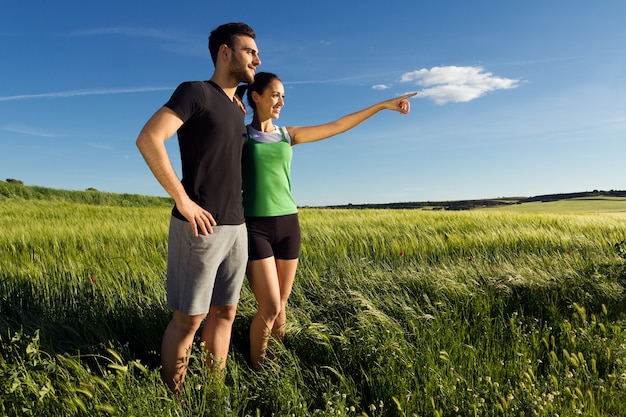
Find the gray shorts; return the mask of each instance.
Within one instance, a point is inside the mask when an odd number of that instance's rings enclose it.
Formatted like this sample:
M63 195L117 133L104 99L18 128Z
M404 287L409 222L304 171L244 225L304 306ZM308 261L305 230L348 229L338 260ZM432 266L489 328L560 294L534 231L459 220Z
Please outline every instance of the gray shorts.
M194 237L189 223L171 216L168 243L167 288L167 306L188 315L206 314L211 306L232 306L238 303L245 273L248 256L247 251L247 234L245 224L237 225L213 226L213 233L207 236L201 235Z

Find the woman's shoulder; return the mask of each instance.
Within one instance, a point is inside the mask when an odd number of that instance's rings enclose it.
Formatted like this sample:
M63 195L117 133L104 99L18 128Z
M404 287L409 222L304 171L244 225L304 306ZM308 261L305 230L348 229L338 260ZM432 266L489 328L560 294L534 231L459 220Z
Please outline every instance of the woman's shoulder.
M258 142L262 142L269 143L284 141L291 143L291 139L287 130L285 127L276 126L276 129L270 132L263 132L256 129L250 124L246 126L248 134L248 138L250 138Z

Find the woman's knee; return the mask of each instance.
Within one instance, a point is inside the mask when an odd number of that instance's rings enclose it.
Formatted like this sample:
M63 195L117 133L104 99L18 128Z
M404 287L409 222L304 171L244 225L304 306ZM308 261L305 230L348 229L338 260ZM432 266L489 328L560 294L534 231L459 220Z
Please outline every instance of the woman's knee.
M266 321L272 322L278 318L282 310L282 305L280 300L276 300L263 304L264 305L259 305L258 312Z

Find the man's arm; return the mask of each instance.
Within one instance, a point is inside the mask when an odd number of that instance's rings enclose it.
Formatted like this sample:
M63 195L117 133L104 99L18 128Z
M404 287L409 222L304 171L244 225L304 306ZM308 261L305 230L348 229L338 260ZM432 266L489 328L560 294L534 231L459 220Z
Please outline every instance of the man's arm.
M210 212L203 209L190 199L180 181L173 167L164 143L179 129L183 122L172 110L166 107L162 107L150 118L141 131L136 142L137 146L155 177L170 196L174 199L178 211L190 222L194 235L198 236L198 229L205 235L213 232L212 228L216 223Z

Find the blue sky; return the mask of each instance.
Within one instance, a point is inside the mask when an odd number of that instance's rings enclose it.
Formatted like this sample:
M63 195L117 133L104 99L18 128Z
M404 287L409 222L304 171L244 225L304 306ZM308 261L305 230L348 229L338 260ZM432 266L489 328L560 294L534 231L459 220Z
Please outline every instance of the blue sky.
M181 3L129 0L100 2L31 0L26 2L5 1L0 4L0 179L16 178L28 185L81 190L91 187L110 192L165 195L134 145L142 125L168 98L180 81L210 78L213 68L206 45L209 31L227 21L243 21L255 28L262 64L258 70L279 73L286 86L286 104L279 123L283 125L312 125L327 122L387 98L417 90L409 116L386 110L349 132L322 142L295 146L291 185L298 205L319 205L475 199L595 190L625 189L626 131L626 1L575 2L562 0L521 2L400 0L395 2L333 1L222 2L192 1ZM175 136L167 144L176 169L180 172Z

